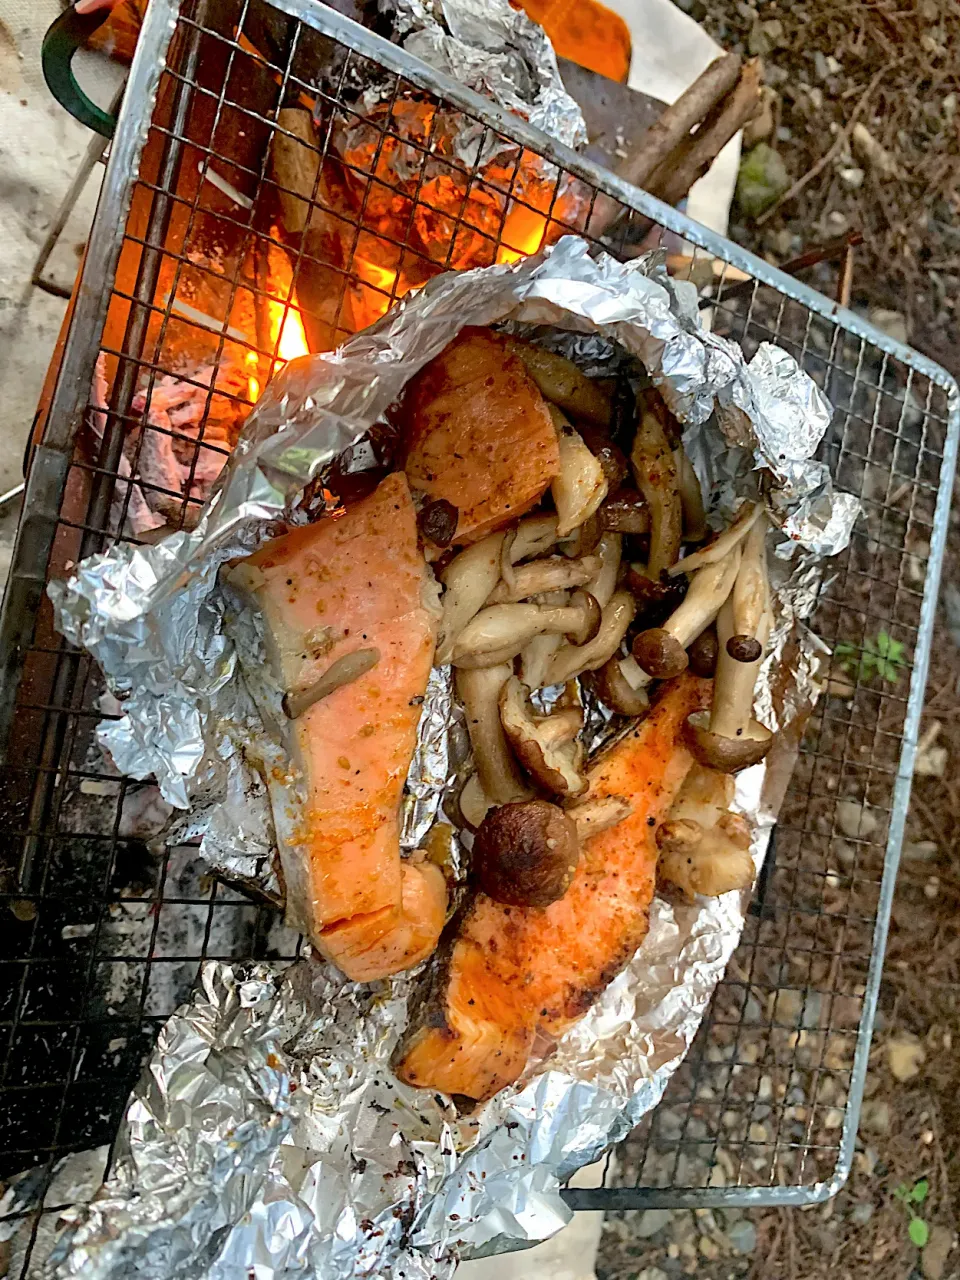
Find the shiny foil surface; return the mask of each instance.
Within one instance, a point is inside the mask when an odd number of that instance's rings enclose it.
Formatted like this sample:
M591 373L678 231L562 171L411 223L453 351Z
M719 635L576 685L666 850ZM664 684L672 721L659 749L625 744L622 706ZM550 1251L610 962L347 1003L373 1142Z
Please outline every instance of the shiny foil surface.
M291 967L207 963L195 998L170 1019L128 1108L112 1176L90 1208L77 1211L47 1265L47 1276L247 1277L447 1277L460 1257L546 1238L570 1217L559 1195L560 1181L621 1137L657 1102L688 1047L740 934L748 895L733 893L685 906L654 899L649 936L629 966L547 1056L532 1060L520 1081L468 1115L459 1115L449 1099L400 1084L389 1072L389 1055L406 1022L411 975L367 986L354 985L310 956ZM152 546L122 546L80 564L68 581L49 586L61 631L99 660L124 715L99 727L99 741L123 771L140 779L154 774L168 803L206 814L205 857L226 871L269 872L273 827L266 795L246 760L276 750L243 675L259 638L217 579L220 565L253 549L282 521L304 520L304 489L379 421L406 383L463 325L508 323L569 352L588 370L638 356L680 420L715 524L728 518L737 500L763 493L774 528L770 536L775 625L758 688L758 715L781 734L764 763L738 775L736 804L752 821L758 867L819 685L824 647L802 622L815 603L824 557L845 547L858 507L811 458L832 414L822 392L785 352L764 344L748 364L736 344L705 331L687 290L668 279L659 253L623 265L570 236L534 260L437 278L337 351L293 361L269 387L251 415L221 485L196 529ZM405 800L404 848L415 848L431 826L463 763L463 733L447 670L431 677Z

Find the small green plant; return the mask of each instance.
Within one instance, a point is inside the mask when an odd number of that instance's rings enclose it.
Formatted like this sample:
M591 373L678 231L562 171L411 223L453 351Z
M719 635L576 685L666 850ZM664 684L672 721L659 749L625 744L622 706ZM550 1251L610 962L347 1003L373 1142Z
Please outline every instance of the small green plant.
M908 1231L909 1238L915 1246L922 1249L927 1243L929 1236L929 1229L925 1220L915 1209L914 1205L922 1205L928 1194L929 1184L927 1179L920 1179L910 1187L902 1182L894 1191L895 1198L901 1202L909 1216Z
M862 649L845 642L839 642L835 648L834 655L842 669L849 674L855 674L859 680L866 681L876 676L888 683L896 683L907 664L904 656L905 645L881 630L875 638L867 637Z

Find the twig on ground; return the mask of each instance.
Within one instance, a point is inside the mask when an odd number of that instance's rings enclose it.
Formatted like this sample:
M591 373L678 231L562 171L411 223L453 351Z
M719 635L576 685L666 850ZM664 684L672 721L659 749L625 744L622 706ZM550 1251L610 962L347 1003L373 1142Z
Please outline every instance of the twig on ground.
M876 73L856 104L849 120L825 154L782 195L775 204L757 219L757 225L762 226L785 204L802 191L839 153L850 137L855 124L868 103L872 94L886 74L896 66L898 60L890 61Z

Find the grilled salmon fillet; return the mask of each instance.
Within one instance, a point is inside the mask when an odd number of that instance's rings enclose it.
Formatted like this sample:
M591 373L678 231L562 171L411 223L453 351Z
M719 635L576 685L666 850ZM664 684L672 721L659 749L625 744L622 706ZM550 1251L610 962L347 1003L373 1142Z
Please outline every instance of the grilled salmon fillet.
M482 1101L521 1076L538 1031L556 1037L582 1016L633 955L646 934L658 857L653 831L670 806L692 762L680 736L686 716L706 703L710 683L686 674L667 686L646 719L599 758L590 772L589 798L620 795L632 801L633 810L620 824L586 841L575 878L563 898L543 909L509 907L479 893L471 899L438 954L428 990L393 1060L395 1074L410 1084Z
M557 436L547 404L521 360L510 349L505 339L485 329L466 328L408 384L402 408L407 456L405 468L412 487L435 499L446 499L459 509L455 543L471 543L524 513L538 501L560 469Z
M262 615L269 664L287 695L308 689L337 661L356 650L373 650L380 656L373 668L316 702L285 726L293 775L268 779L280 845L290 922L351 978L367 981L411 966L433 951L445 918L446 890L435 867L401 859L399 809L434 651L438 610L429 595L437 590L418 547L415 513L405 475L389 475L374 492L338 517L303 527L265 545L231 575Z

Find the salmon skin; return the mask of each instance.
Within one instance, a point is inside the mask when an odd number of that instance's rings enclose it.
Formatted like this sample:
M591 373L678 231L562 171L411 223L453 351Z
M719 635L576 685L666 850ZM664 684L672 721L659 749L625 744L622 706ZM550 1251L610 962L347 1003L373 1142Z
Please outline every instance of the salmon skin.
M261 614L268 670L287 697L309 690L337 661L361 649L379 655L371 670L336 689L291 720L279 719L292 772L273 769L268 779L286 885L288 920L352 979L371 980L416 964L433 950L445 917L446 893L442 872L421 860L401 860L399 808L433 657L437 623L436 586L419 550L414 507L404 474L389 475L373 493L336 518L324 519L268 543L231 572L230 580Z
M647 717L599 758L590 772L589 798L620 795L632 801L633 811L616 826L585 841L575 878L563 898L543 909L504 906L481 893L474 894L442 945L412 1024L394 1056L394 1072L407 1083L477 1100L485 1100L521 1076L538 1032L557 1037L582 1016L633 955L646 934L655 881L657 852L653 831L670 806L693 760L681 740L685 718L707 701L710 683L686 674L667 686Z
M547 404L523 364L504 339L486 329L466 328L409 383L404 398L402 416L407 451L406 470L411 486L432 498L450 501L460 512L454 542L471 543L523 514L538 501L559 471L559 445Z

